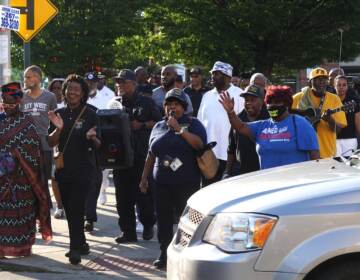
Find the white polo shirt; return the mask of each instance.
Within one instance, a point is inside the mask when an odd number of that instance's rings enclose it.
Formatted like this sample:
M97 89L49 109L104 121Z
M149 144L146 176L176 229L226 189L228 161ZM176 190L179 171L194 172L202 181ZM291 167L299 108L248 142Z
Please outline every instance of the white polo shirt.
M204 93L199 109L197 118L201 121L205 128L207 133L207 143L211 142L216 141L217 145L212 149L218 159L227 161L227 152L229 141L229 134L231 126L227 113L219 101L219 93L216 88ZM237 115L244 109L244 99L239 95L244 91L241 89L231 84L227 91L232 99L234 97L234 110Z

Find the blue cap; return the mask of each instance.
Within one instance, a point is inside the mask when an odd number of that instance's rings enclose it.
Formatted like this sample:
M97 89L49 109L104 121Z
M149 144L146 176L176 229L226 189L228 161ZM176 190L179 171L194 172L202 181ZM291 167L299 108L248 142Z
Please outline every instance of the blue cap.
M90 81L98 81L98 76L96 72L89 72L85 74L84 79Z
M165 97L165 101L168 101L170 99L175 99L186 105L187 105L187 100L185 94L181 89L177 88L173 88L166 93Z

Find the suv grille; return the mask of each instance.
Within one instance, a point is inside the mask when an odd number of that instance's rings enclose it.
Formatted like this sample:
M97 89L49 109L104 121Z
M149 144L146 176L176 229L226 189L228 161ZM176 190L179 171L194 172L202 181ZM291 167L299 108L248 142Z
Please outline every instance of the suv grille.
M193 224L198 225L199 225L204 217L201 213L192 208L189 207L189 209L188 213L189 219Z
M184 231L185 230L181 229L181 224L179 224L179 227L177 233L176 244L182 247L186 247L189 243L191 239L194 232L189 233ZM188 207L187 211L185 211L185 215L189 216L188 217L187 221L194 225L196 225L196 229L200 224L204 217L204 215L192 208Z

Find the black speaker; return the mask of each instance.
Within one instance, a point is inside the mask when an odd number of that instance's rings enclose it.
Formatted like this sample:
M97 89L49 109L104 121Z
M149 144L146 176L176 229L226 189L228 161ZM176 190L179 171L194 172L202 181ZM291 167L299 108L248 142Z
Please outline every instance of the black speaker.
M131 134L129 117L127 113L119 109L110 109L108 110L97 110L98 122L97 127L99 136L101 140L101 146L97 151L98 162L101 168L118 169L130 168L133 164L133 151L131 143Z

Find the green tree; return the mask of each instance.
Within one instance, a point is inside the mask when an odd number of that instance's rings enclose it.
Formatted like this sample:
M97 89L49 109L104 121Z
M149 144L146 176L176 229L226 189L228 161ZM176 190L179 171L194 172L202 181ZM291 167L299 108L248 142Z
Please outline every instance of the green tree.
M252 66L256 70L267 74L271 73L275 65L292 69L301 68L324 62L324 59L337 61L339 46L339 28L345 29L344 36L343 59L352 59L360 53L360 37L358 15L360 11L359 0L352 1L342 0L236 0L195 0L189 1L166 0L162 1L154 1L145 8L143 15L146 30L145 35L142 41L151 41L157 26L161 26L160 30L162 37L166 39L168 48L187 64L198 64L210 66L215 60L222 60L230 62L238 69L248 69ZM161 61L164 57L157 57Z
M356 18L360 11L360 0L181 0L104 0L100 1L82 0L52 0L59 9L59 14L31 42L32 62L41 65L49 75L64 75L71 72L82 73L97 65L109 68L132 68L140 64L147 64L150 58L160 65L171 63L184 63L188 65L199 65L210 67L217 59L231 63L237 70L248 70L253 69L269 75L275 69L299 69L321 63L325 60L338 61L340 28L344 29L343 60L351 60L360 53L360 21ZM15 38L14 43L21 46L20 41Z
M130 35L134 33L138 24L137 16L138 7L142 5L142 1L130 1L108 0L97 1L87 0L52 0L53 4L59 8L59 13L31 42L31 63L40 65L49 76L63 76L69 73L75 72L80 74L90 70L96 66L114 68L114 52L113 47L115 43L115 39L123 35ZM19 38L14 38L14 43L18 45L22 44Z

